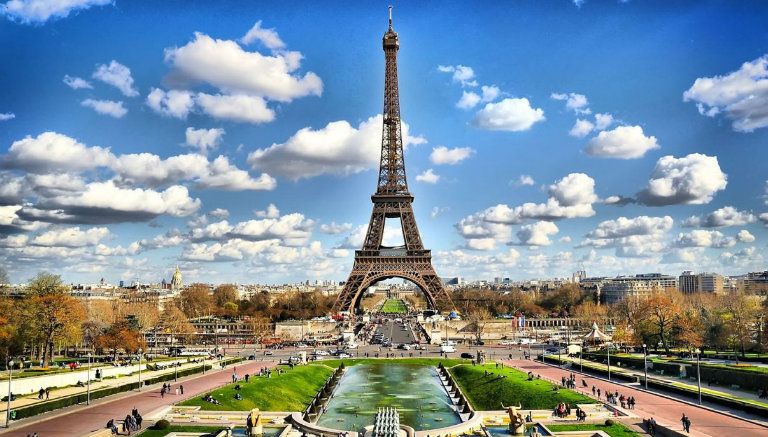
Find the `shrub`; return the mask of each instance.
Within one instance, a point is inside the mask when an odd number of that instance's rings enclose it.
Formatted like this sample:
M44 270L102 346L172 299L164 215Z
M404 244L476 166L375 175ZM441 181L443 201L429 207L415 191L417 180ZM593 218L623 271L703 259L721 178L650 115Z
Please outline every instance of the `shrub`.
M615 424L614 420L610 419L606 419L604 423L607 427L613 426Z
M154 426L154 429L159 430L164 430L169 428L170 427L170 423L168 420L162 419L156 422Z

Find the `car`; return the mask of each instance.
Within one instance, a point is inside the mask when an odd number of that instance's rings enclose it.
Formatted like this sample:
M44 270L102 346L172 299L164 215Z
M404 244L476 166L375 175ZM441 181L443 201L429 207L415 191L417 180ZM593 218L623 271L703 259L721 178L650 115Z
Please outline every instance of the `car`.
M320 356L327 356L330 354L327 351L323 350L316 350L314 353L315 355Z
M501 345L507 346L510 345L514 345L515 343L514 341L510 340L503 340L498 343Z
M345 346L349 349L356 349L358 348L358 344L356 343L349 343Z
M268 350L264 352L264 355L268 356L272 356L273 354L273 352L269 350Z
M465 353L461 353L460 357L464 359L472 359L474 358L472 354L467 352L463 352Z
M455 346L450 344L446 342L446 343L441 344L440 351L443 353L452 353L456 352Z
M411 346L407 344L400 344L398 347L398 349L407 350L411 350Z
M248 360L255 360L256 358L256 356L254 355L249 355L248 358Z
M346 353L341 353L337 355L339 359L340 358L351 358L352 356L350 354Z

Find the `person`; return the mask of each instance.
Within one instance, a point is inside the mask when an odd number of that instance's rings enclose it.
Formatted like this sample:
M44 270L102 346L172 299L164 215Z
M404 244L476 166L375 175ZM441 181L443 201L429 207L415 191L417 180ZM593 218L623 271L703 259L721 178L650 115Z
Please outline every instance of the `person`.
M185 394L184 393L184 389L183 385L180 384L179 388L180 390L181 395Z
M42 400L45 393L45 390L41 387L38 393L38 400Z
M163 386L160 391L161 397L162 398L164 398L165 393L166 389L166 388L167 387Z
M118 434L118 430L114 422L114 419L111 419L107 422L106 427L106 428L111 430L112 434Z
M685 416L684 423L683 422L684 429L686 433L690 433L690 429L691 421L689 417L687 416Z

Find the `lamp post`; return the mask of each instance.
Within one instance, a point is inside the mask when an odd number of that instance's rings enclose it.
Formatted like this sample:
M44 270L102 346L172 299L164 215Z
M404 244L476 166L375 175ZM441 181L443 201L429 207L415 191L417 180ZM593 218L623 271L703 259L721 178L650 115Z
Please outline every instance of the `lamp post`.
M608 379L610 382L611 378L610 357L610 348L611 344L609 341L607 344L606 342L607 358L607 365Z
M90 391L91 369L91 358L92 356L90 352L87 354L88 360L87 382L87 396L86 405L90 405Z
M700 406L702 403L702 390L701 386L700 369L700 353L701 351L697 348L693 351L696 353L697 373L698 396L698 402Z
M11 399L12 395L11 391L12 375L12 369L14 365L13 360L9 360L7 364L9 380L8 381L8 396L7 400L6 421L6 428L10 428L11 408Z
M142 384L141 377L142 354L142 350L140 347L138 350L139 359L139 363L138 380L139 380L138 391L141 391Z
M648 388L648 381L647 362L647 355L648 357L647 350L647 346L644 342L643 346L644 356L644 384L646 391Z
M583 339L581 342L580 354L579 355L580 372L584 373L583 372L583 367L582 358L584 345L585 343Z

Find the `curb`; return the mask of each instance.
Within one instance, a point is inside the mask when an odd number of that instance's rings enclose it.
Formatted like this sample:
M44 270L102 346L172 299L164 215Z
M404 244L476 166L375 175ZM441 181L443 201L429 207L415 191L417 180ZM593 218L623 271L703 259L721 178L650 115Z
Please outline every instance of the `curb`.
M701 408L716 413L725 415L735 419L742 420L764 428L768 428L768 424L762 423L748 418L742 417L726 411L721 411L705 405L692 402L688 400L678 398L662 393L644 389L642 386L631 386L631 388L642 392L662 397L666 399L672 400L684 403L691 406ZM613 381L600 376L596 376L570 368L569 371L590 377L602 381L619 385L626 385L619 382ZM536 360L531 360L551 367L563 369L561 367L551 364Z

